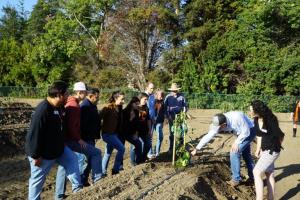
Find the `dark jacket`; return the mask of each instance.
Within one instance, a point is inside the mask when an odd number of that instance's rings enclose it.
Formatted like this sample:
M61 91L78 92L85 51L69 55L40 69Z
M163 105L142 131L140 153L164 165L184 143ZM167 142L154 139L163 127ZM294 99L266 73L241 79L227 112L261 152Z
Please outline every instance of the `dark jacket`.
M102 122L102 133L106 133L113 134L120 133L122 124L122 107L119 107L119 108L113 104L109 104L109 105L103 108L101 112Z
M143 105L145 106L139 107L139 119L138 123L137 128L139 135L144 135L148 134L149 130L149 126L148 124L150 120L149 110L147 106L148 105Z
M165 110L164 101L162 100L155 100L155 123L162 123L164 122L165 114Z
M63 122L64 118L64 107L57 108L52 106L47 100L43 100L36 108L31 120L30 126L27 133L26 137L25 150L27 155L35 159L42 157L44 159L52 160L57 158L61 156L64 150L64 126Z
M91 140L98 139L100 138L100 134L101 124L100 117L99 113L97 109L97 106L90 102L90 100L86 98L86 99L83 100L80 106L80 122L81 138L86 141Z
M124 136L130 136L134 135L137 131L139 120L139 112L138 110L134 110L134 111L132 114L130 109L124 109L123 112L123 126L122 131L123 129ZM133 114L135 116L130 116Z

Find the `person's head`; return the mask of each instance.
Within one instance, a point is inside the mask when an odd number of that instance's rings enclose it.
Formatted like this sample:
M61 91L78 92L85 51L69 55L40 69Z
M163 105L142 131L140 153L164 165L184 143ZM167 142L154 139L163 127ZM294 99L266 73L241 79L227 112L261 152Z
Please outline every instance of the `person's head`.
M179 87L178 86L176 83L172 83L170 88L168 90L174 95L178 93L181 88Z
M109 99L109 103L117 105L117 106L122 105L123 105L125 101L124 98L124 93L120 91L115 91L115 93L114 91Z
M135 110L139 108L138 107L140 104L140 99L137 97L136 96L132 97L132 98L128 104L126 108L131 110Z
M98 89L96 88L89 88L87 91L87 97L91 103L94 103L92 104L97 105L97 104L99 100L99 95L100 93Z
M87 93L87 91L85 83L81 82L76 82L74 85L73 90L77 99L80 101L84 99L86 97Z
M257 116L255 117L263 118L266 114L270 112L270 110L265 103L261 102L263 101L257 100L255 100L251 102L250 107L250 112L252 116Z
M54 104L54 106L60 106L65 104L68 96L68 90L67 92L68 87L67 83L63 81L57 80L59 81L56 81L51 85L48 87L48 97L52 99Z
M214 114L211 125L210 126L210 131L214 131L218 132L220 129L228 127L227 126L227 119L225 115L221 113L219 113L215 115Z
M159 100L163 100L164 98L164 92L162 90L158 89L155 93L155 99Z
M146 92L149 94L153 94L154 88L154 84L150 82L149 81L147 85Z
M257 117L262 118L265 123L268 124L278 125L278 120L277 118L269 108L266 104L259 100L255 100L251 102L250 107L250 113L252 110L253 115Z
M138 97L140 101L140 106L142 106L146 105L149 97L146 93L140 93L138 96Z

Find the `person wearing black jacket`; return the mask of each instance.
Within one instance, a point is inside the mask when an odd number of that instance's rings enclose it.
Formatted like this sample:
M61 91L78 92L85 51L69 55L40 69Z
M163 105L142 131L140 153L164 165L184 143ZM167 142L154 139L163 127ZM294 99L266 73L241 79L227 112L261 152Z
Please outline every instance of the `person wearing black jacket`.
M266 176L267 187L268 195L268 199L274 199L275 189L274 168L274 162L279 156L282 147L281 144L284 137L284 134L279 127L278 119L272 112L261 100L256 100L251 103L250 110L251 113L255 118L254 122L257 129L257 149L255 154L259 159L256 164L253 170L255 184L256 196L256 200L263 200L263 188L264 186L262 177L264 173Z
M139 114L139 118L137 128L138 135L141 139L143 142L142 158L142 162L144 162L148 159L147 155L150 149L152 144L151 141L151 121L148 106L147 108L148 95L145 93L141 93L137 96L140 100L140 104L138 107Z
M137 128L139 121L139 114L138 107L140 103L140 101L138 97L132 97L131 101L129 103L123 111L123 131L122 135L118 136L125 146L125 140L132 144L130 152L131 164L134 166L141 163L142 161L142 144L140 140L139 139L137 132Z
M99 90L95 88L91 88L87 90L87 95L80 105L80 122L81 138L87 143L95 147L96 141L98 139L100 139L100 135L101 123L100 115L97 108L97 104L99 100ZM86 166L84 162L85 159L78 159L82 162L79 162L80 171L82 172L81 179L82 177L82 182L85 186L89 186L88 180L89 174L92 168L92 162L98 161L98 159L94 160L92 156L88 156L86 160L87 164ZM100 168L102 172L102 170L101 163L99 162L100 163L96 163ZM100 154L100 160L102 160L101 156L101 152L99 148ZM81 158L86 158L83 154Z
M51 168L55 162L61 165L66 169L66 173L72 184L73 193L79 191L82 187L80 178L77 158L73 151L71 151L68 147L64 145L64 133L65 129L64 124L64 105L68 95L66 82L60 81L56 81L48 88L48 97L38 105L32 117L30 125L26 137L25 150L30 163L31 173L29 181L29 188L28 199L40 199L40 195L42 191L43 184Z

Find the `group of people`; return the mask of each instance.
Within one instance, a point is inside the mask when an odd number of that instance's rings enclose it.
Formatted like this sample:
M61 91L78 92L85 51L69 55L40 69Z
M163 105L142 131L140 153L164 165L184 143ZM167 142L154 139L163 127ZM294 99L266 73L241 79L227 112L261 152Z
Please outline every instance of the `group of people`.
M85 186L89 186L89 175L91 171L91 179L93 184L97 182L107 175L109 161L114 148L117 152L111 173L113 175L118 174L123 168L123 159L125 151L125 141L131 143L130 154L131 164L134 166L142 163L159 155L163 138L163 125L166 118L170 126L170 132L169 153L172 153L174 134L171 127L175 118L176 114L187 111L187 104L183 95L179 91L180 89L174 82L169 89L170 92L165 98L163 90L158 89L154 92L154 84L149 82L145 92L141 92L136 96L132 97L128 104L123 108L125 101L125 94L119 91L113 92L108 102L99 113L97 106L100 94L98 88L87 88L86 84L82 82L75 83L73 89L73 94L68 94L68 85L62 81L55 81L48 89L48 96L36 108L31 120L26 139L25 149L30 163L31 175L29 181L29 188L28 199L39 199L45 179L55 162L58 164L56 182L55 199L63 199L65 196L66 180L68 179L71 183L73 192L77 192ZM105 150L102 159L102 153L100 149L96 147L96 143L100 138L106 143ZM152 149L152 140L154 131L157 135L156 147Z
M163 130L164 120L168 121L169 127L169 147L168 154L172 154L174 135L172 127L175 116L181 112L187 112L187 103L178 86L174 82L169 89L170 93L166 97L161 89L154 90L154 84L149 82L145 92L141 92L136 96L132 97L124 109L125 94L119 91L113 92L108 102L99 113L97 106L100 94L97 88L87 88L83 82L75 83L73 89L74 93L69 96L68 85L62 81L56 81L48 89L48 96L35 109L26 138L26 151L30 163L31 175L29 182L29 199L39 199L45 179L54 163L58 164L56 183L55 199L64 199L66 179L71 182L73 193L81 190L83 186L89 186L89 175L91 171L92 184L107 176L110 157L115 148L117 152L111 173L113 175L118 174L123 168L123 159L125 151L125 142L131 143L130 152L130 159L133 166L137 165L160 154L163 137ZM234 187L238 186L242 181L240 170L241 156L245 160L249 177L248 182L255 184L257 200L263 199L263 174L267 176L268 199L273 199L275 190L274 163L282 149L281 145L284 135L279 126L277 118L264 102L255 99L250 105L250 118L244 113L240 111L232 111L214 115L208 133L200 141L191 154L194 155L204 147L218 132L228 132L237 136L231 146L230 159L232 178L227 183ZM257 141L257 149L254 155L259 158L255 166L251 154L250 145L256 135ZM103 157L100 149L96 147L96 142L101 138L106 144ZM155 148L152 148L153 133L157 134Z

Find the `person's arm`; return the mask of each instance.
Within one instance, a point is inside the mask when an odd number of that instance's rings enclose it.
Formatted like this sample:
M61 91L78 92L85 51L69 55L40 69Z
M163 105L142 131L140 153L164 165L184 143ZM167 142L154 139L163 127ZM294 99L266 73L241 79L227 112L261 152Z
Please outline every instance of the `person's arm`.
M192 151L192 155L195 155L196 154L198 150L200 150L209 142L213 139L213 138L218 132L212 130L210 131L203 137L202 138L196 147L197 148Z
M257 145L255 155L258 159L260 157L261 147L261 145L262 137L260 136L255 137L257 138Z

